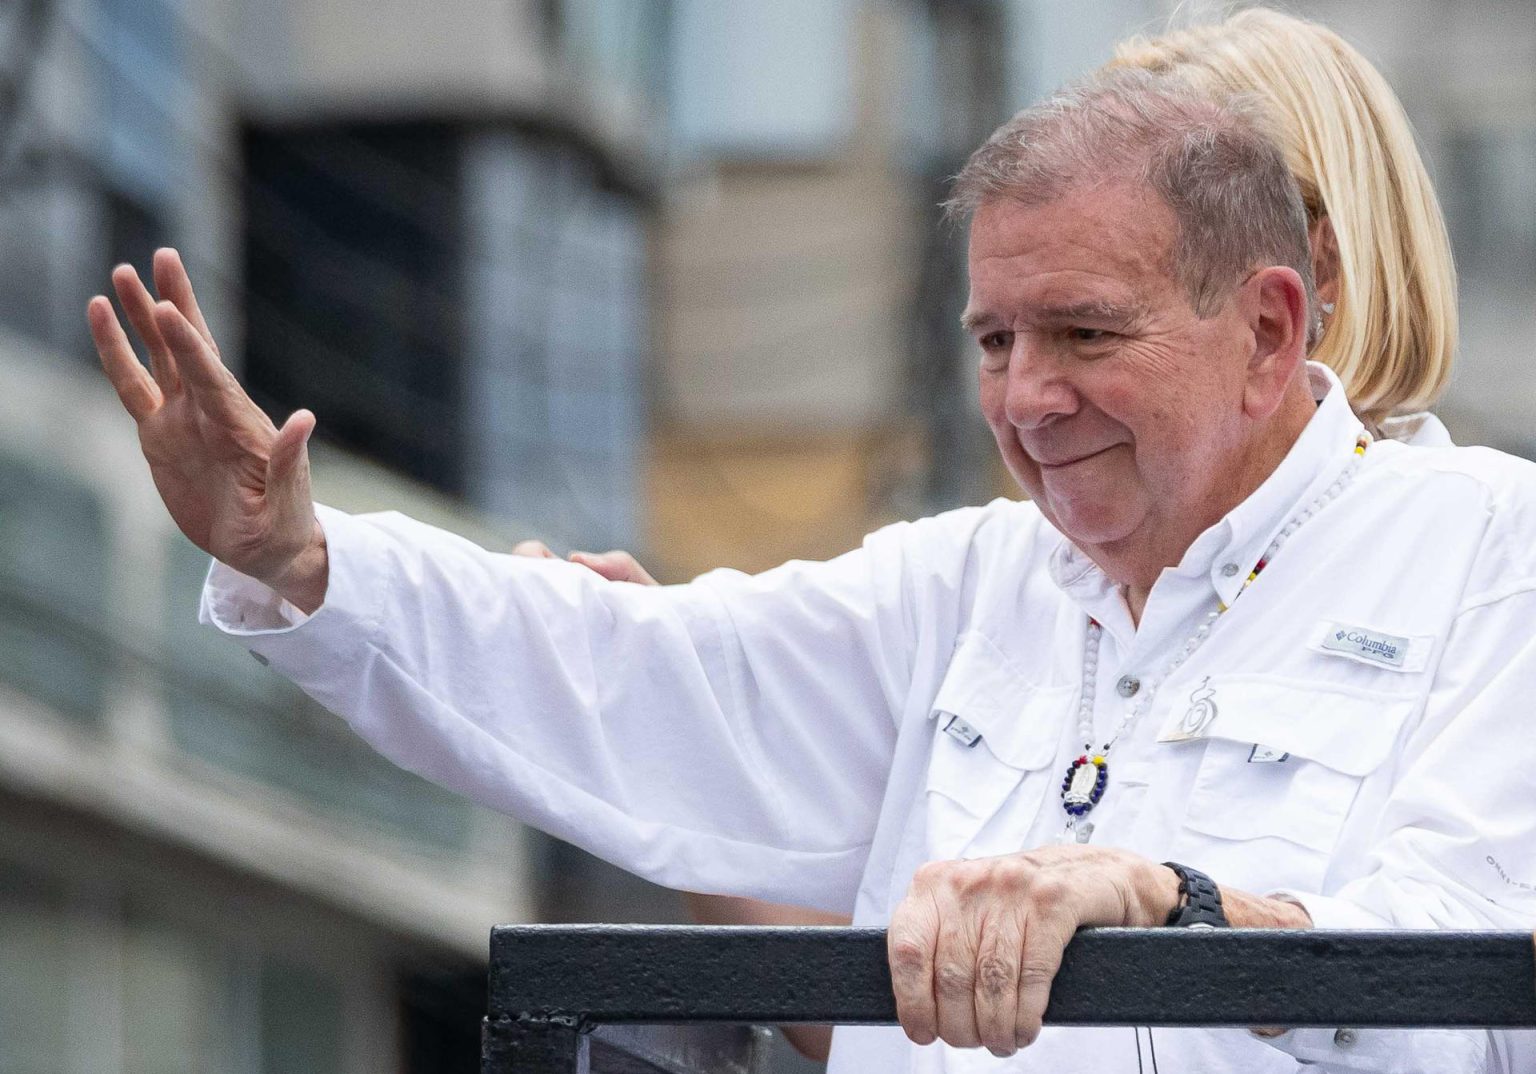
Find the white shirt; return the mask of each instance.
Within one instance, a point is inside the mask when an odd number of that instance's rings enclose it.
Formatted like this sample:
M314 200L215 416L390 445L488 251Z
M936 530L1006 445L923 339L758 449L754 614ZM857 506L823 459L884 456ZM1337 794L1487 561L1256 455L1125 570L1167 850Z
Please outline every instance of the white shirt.
M1027 504L1004 501L876 531L860 549L825 563L794 562L757 576L718 570L680 587L616 584L566 562L497 555L396 514L353 517L322 508L331 564L326 604L307 618L259 584L216 564L203 598L202 618L243 641L399 764L664 885L848 910L860 924L885 924L922 861L1008 852L1052 841L1064 828L1058 793L1067 764L1081 752L1077 713L1088 615L1103 624L1093 724L1102 742L1130 704L1116 689L1125 674L1156 687L1155 701L1114 748L1093 841L1200 868L1225 885L1298 898L1321 928L1529 928L1536 920L1536 737L1525 732L1536 684L1536 467L1490 450L1374 444L1346 490L1299 529L1239 601L1243 581L1278 531L1349 466L1360 427L1330 372L1309 366L1321 406L1285 460L1255 493L1196 540L1178 566L1163 571L1135 628L1117 587ZM1297 1030L1266 1043L1241 1030L1155 1030L1162 1071L1296 1071L1297 1057L1330 1070L1469 1072L1495 1063L1488 1033L1362 1030L1353 1044L1336 1044L1332 1030ZM1151 1070L1145 1029L1051 1029L1011 1060L939 1046L919 1050L893 1028L844 1028L834 1036L833 1072L914 1070L1100 1072ZM1157 678L1218 600L1234 605L1168 682ZM1200 698L1219 713L1196 740L1163 741ZM944 730L952 714L981 734L970 747Z

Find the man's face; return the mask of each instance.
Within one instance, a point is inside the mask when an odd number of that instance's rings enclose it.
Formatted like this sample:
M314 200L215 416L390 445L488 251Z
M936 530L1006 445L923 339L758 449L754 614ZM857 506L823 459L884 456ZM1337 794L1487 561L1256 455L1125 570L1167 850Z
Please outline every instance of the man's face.
M970 239L970 300L964 319L981 348L980 403L1008 468L1053 524L1103 565L1138 545L1175 549L1174 562L1195 536L1229 510L1232 467L1243 446L1243 379L1255 337L1230 297L1222 310L1202 321L1172 271L1176 222L1171 209L1150 189L1123 184L1069 195L1034 208L1002 197L985 202L974 216Z

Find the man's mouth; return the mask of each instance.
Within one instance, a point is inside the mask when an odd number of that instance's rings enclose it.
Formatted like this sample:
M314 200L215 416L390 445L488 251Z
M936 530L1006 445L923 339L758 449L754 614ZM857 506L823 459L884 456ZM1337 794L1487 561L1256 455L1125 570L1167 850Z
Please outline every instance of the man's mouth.
M1037 456L1033 456L1037 464L1044 470L1061 469L1085 461L1103 453L1110 449L1106 447L1083 453L1071 455L1062 455L1050 458Z

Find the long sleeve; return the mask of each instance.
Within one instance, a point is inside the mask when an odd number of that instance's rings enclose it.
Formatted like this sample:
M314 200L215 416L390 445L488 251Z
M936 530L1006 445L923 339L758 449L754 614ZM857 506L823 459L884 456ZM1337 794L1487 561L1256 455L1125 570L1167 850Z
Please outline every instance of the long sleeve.
M1455 618L1422 719L1409 738L1363 874L1330 896L1284 892L1307 908L1319 928L1494 929L1529 930L1536 921L1536 739L1527 726L1536 684L1536 591L1530 579L1506 578L1504 586L1469 597ZM1529 1051L1531 1034L1442 1031L1346 1031L1297 1029L1275 1042L1286 1051L1333 1071L1416 1072L1482 1071L1512 1048Z
M681 587L647 587L607 582L587 569L556 561L491 554L462 539L394 514L356 517L321 509L332 565L326 602L307 618L259 584L215 563L204 592L201 619L242 640L259 657L336 713L390 760L493 808L507 812L659 883L845 909L850 905L878 816L910 668L912 614L906 591L906 549L913 526L890 527L871 536L862 548L828 563L793 563L756 577L720 570Z

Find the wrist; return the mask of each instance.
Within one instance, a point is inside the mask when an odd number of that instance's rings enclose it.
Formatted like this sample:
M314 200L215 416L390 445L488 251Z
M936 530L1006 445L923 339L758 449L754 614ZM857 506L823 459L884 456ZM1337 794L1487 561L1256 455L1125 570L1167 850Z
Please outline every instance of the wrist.
M317 610L324 602L328 586L328 549L323 527L315 519L309 543L274 578L262 580L275 592L307 615Z
M1213 929L1229 927L1230 922L1226 913L1221 890L1210 877L1196 869L1175 862L1164 862L1164 867L1177 878L1178 886L1178 901L1163 923L1167 927Z
M1166 924L1169 916L1177 910L1182 901L1179 878L1167 866L1146 860L1146 868L1140 885L1141 905L1137 920L1127 923L1141 927L1158 927Z

